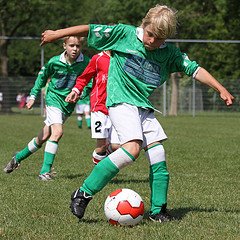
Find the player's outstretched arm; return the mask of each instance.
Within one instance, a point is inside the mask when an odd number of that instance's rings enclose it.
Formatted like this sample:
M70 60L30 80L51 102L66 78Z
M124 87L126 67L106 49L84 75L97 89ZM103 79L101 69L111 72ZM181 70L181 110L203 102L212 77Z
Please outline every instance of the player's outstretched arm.
M216 80L210 73L203 68L200 68L198 72L195 77L195 79L202 83L207 85L220 93L220 96L224 101L226 105L227 106L228 106L232 105L234 101L234 97Z
M66 102L71 103L76 103L80 98L80 97L75 91L71 91L65 99Z
M46 30L46 31L42 33L42 41L40 45L41 46L45 45L44 44L53 42L57 40L66 36L74 35L78 35L82 37L87 37L88 35L89 29L89 25L80 25L76 26L63 29L55 30L57 31L50 30Z

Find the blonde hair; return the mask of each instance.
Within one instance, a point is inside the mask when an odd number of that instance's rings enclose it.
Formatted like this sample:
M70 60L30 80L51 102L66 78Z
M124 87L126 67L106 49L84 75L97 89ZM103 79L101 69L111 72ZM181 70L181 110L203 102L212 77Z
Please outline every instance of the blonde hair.
M144 28L149 25L152 24L152 28L154 37L162 39L165 39L174 36L176 33L177 22L177 18L176 11L172 9L165 5L156 5L155 7L150 9L143 20L142 21L141 27Z
M77 35L72 35L64 37L63 42L64 43L66 44L69 38L71 37L75 37L80 41L81 45L82 45L84 41L84 37L81 37Z

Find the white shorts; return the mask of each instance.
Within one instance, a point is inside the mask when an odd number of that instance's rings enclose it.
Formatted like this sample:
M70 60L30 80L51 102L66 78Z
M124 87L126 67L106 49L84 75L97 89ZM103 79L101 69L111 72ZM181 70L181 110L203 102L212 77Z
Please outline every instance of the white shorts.
M117 132L119 139L121 145L132 140L143 140L142 148L144 148L150 144L159 141L163 141L168 139L162 127L156 118L153 111L149 109L145 109L124 103L121 103L109 108L108 110L111 121Z
M98 112L91 112L91 128L92 138L100 139L105 138L107 138L108 139L110 143L115 143L119 144L119 140L115 129L113 128L112 124L108 115L106 115L100 111L96 111Z
M76 113L78 114L82 114L86 112L90 112L90 105L88 104L76 104Z
M58 123L62 124L66 121L68 117L64 114L63 113L59 108L51 106L46 106L46 118L44 122L47 126L52 126L50 125Z

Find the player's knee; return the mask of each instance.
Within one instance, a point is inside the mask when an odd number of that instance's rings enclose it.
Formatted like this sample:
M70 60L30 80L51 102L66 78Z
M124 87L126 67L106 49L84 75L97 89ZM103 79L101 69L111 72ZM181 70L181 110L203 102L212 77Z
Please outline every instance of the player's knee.
M61 138L63 136L63 132L62 129L59 129L53 132L52 133L50 137L52 141L54 141L58 142Z
M134 141L130 141L122 145L123 148L127 151L136 159L137 159L140 153L142 145L142 141L140 140L132 140Z

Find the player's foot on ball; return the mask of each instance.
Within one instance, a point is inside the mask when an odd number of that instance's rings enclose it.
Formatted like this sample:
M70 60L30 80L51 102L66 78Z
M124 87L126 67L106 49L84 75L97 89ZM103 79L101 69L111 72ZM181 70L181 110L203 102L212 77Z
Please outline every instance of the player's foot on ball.
M11 173L11 172L19 167L20 163L16 162L15 157L19 152L17 152L19 151L15 152L11 160L4 168L5 169L3 169L5 173Z
M167 204L163 204L160 212L156 214L152 215L154 214L149 213L149 219L152 221L156 221L161 223L164 222L169 222L173 220L173 219L167 212L166 208Z
M80 219L84 216L84 213L87 206L89 202L92 198L92 196L87 193L83 191L80 192L78 188L77 190L72 193L71 198L71 202L70 207L73 214Z

